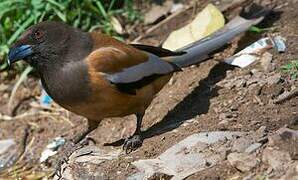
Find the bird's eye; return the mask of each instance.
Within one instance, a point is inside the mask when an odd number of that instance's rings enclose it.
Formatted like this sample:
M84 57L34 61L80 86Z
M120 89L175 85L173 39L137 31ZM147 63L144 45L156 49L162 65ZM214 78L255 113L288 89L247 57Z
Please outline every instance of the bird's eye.
M43 37L43 33L41 31L37 30L34 32L34 39L39 40Z

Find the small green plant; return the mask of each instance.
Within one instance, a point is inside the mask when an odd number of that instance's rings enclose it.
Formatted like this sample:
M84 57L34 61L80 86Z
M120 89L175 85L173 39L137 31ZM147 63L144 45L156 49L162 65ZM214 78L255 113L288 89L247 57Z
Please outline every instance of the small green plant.
M297 79L298 77L298 60L294 60L289 63L281 67L282 72L286 73L287 74L292 78L290 79Z
M81 29L85 31L91 31L97 29L99 29L110 35L117 35L115 32L111 23L111 18L118 15L124 17L127 23L132 23L137 20L140 16L139 12L133 7L133 0L56 0L1 0L0 3L0 71L7 67L5 60L9 47L20 35L28 27L39 22L47 20L55 20L62 21L73 26ZM116 4L122 4L121 6L116 8ZM22 71L25 67L19 67Z

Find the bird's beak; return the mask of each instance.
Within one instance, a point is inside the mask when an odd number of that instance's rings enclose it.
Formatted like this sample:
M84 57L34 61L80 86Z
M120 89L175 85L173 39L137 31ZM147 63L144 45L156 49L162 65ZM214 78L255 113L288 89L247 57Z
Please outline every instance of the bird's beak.
M30 45L19 45L21 46L17 46L10 49L8 56L8 65L9 65L20 60L25 58L29 56L33 53L32 46Z

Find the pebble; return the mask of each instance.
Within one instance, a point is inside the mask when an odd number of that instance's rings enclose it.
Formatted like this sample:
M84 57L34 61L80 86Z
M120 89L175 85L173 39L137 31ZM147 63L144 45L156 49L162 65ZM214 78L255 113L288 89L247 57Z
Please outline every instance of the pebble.
M236 153L230 153L227 157L227 159L231 165L242 172L248 172L252 170L254 168L259 164L259 160L257 159L255 155L252 154L250 155L246 153L238 153L234 152Z
M266 163L274 169L272 170L279 171L285 171L288 167L286 166L290 163L291 159L290 154L287 152L277 150L271 147L267 147L263 152L262 159L262 161Z
M251 144L248 148L246 148L245 152L250 154L254 152L262 146L262 144L260 143L253 143L255 144Z
M272 85L277 84L281 81L281 74L279 73L277 73L273 75L268 77L266 80L268 85Z
M267 52L265 52L262 56L260 60L261 64L262 67L265 72L269 72L273 70L272 59L273 59L273 55L271 53Z
M230 122L227 120L223 120L219 122L218 125L223 125L224 126L228 124Z
M253 139L249 137L242 137L237 139L233 142L232 146L231 150L233 151L231 152L243 152L253 143Z

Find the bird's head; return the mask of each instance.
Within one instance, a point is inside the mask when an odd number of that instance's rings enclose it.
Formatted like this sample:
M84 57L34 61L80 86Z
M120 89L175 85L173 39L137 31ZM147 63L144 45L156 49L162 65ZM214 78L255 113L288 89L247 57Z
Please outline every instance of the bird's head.
M8 63L9 65L22 59L29 63L31 65L36 67L55 63L56 64L60 63L56 61L61 61L65 55L69 52L71 44L77 44L71 41L72 37L70 36L75 36L74 33L80 31L65 24L61 22L46 21L32 26L24 32L18 40L10 49L8 56Z

